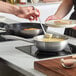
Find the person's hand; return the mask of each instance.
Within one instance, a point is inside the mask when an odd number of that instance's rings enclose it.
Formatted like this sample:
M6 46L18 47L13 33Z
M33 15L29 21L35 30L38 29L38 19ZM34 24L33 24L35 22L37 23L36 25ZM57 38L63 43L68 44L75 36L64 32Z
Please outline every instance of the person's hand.
M61 18L54 16L56 15L52 15L48 17L48 19L47 17L45 21L54 20L60 19Z
M40 13L38 9L34 9L34 8L30 6L28 7L19 7L19 9L16 14L16 16L21 17L19 18L24 18L28 19L32 21L33 20L37 20L37 19L40 15Z

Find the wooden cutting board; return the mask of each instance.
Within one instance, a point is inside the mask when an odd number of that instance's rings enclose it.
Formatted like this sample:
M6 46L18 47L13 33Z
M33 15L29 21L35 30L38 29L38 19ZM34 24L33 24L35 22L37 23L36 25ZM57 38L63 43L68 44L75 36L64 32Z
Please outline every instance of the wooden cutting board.
M57 58L55 59L51 59L39 61L35 61L34 64L34 68L39 71L47 75L48 76L76 76L76 65L72 68L67 68L69 69L64 68L61 64L61 63L60 59L62 58ZM72 57L68 57L66 58L70 58Z

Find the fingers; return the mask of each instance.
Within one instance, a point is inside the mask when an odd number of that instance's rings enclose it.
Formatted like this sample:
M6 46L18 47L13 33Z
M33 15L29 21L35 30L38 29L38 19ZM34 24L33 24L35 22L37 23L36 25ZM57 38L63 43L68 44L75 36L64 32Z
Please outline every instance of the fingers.
M37 11L38 17L40 16L40 11L38 9L34 9Z
M52 20L50 15L45 21L47 21Z
M34 20L38 20L38 18L40 15L40 14L39 10L35 9L36 10L31 10L29 11L27 16L26 17L27 19Z
M53 15L51 16L50 16L44 21L54 20L55 18Z
M28 14L34 18L31 20L38 20L38 18L40 15L40 13L38 9L35 9L29 12L31 14Z
M49 16L45 21L54 20L61 19L53 15Z
M38 9L33 9L35 8L30 6L28 7L20 7L20 11L19 11L17 16L19 17L28 19L32 21L33 20L37 20L40 15L40 13Z

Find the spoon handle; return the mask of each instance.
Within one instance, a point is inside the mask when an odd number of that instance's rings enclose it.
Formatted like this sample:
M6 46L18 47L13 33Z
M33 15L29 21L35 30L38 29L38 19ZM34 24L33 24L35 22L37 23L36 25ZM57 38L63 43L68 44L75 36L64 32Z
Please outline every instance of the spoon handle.
M41 21L40 17L38 17L41 27L44 33L45 36L46 34L46 32ZM36 9L34 8L36 7L32 6L34 10ZM31 0L32 4L35 3Z
M39 16L39 21L41 26L44 33L45 35L46 33L46 32L41 21L40 17Z

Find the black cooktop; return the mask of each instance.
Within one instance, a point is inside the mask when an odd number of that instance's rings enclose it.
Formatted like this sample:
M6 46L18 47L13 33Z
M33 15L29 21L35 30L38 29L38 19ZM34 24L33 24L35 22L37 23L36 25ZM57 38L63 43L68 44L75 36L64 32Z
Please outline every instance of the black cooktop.
M63 56L71 54L71 50L68 44L67 46L64 50L57 52L45 51L38 50L35 45L31 45L27 46L23 46L17 47L15 48L21 51L30 55L39 59L51 57L59 56Z

